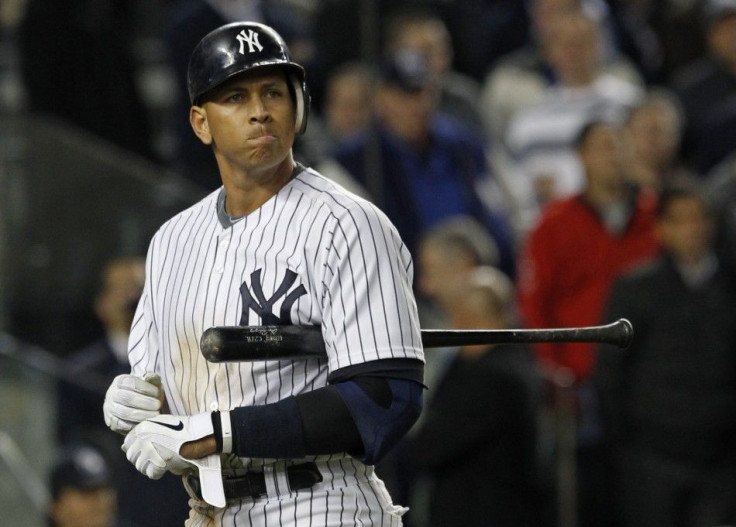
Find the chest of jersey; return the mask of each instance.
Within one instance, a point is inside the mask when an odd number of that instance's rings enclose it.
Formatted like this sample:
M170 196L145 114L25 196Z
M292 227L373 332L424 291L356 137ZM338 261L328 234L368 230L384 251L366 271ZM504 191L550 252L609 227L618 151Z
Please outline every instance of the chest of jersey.
M157 312L164 320L164 326L175 328L177 333L192 333L199 335L210 326L226 325L320 324L319 296L314 283L310 283L315 249L298 226L282 225L259 216L245 218L226 229L216 222L177 239L165 256L170 262L170 276L161 282L157 302ZM313 262L308 261L311 253Z
M214 195L172 219L155 236L149 252L147 293L138 330L146 339L131 352L131 365L143 372L164 372L167 392L185 413L237 406L272 402L326 384L327 373L357 364L387 358L422 357L415 303L411 291L411 259L395 230L382 213L369 204L344 193L315 175L302 174L256 211L229 225L214 206ZM203 332L212 326L267 325L276 324L321 325L328 360L245 362L214 364L205 361L198 346Z
M297 386L281 381L285 369L303 368L307 365L272 362L248 362L217 365L207 363L199 351L199 340L206 329L213 326L290 324L317 325L321 323L320 293L313 277L320 243L310 236L309 224L279 221L260 212L225 228L218 221L196 222L172 230L169 239L162 239L158 256L160 276L153 281L153 308L163 365L173 373L183 393L193 393L187 386L197 382L202 401L186 401L185 406L201 409L217 400L220 409L235 404L256 404L279 399L295 390ZM302 376L299 391L324 374L325 368L311 366Z

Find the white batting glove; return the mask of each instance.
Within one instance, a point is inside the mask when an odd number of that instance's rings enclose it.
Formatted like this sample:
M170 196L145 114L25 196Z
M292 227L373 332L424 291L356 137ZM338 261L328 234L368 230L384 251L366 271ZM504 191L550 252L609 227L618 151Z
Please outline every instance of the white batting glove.
M161 406L161 392L159 376L153 376L143 379L135 375L123 374L116 377L108 388L103 406L104 419L106 424L111 430L124 435L143 420L159 415Z
M214 433L210 412L189 416L178 416L162 414L142 422L129 432L122 447L128 460L135 465L137 470L151 479L160 479L167 470L178 475L195 470L199 473L202 495L205 501L217 507L225 507L225 499L220 467L219 453L196 459L184 458L179 454L182 444L204 438Z

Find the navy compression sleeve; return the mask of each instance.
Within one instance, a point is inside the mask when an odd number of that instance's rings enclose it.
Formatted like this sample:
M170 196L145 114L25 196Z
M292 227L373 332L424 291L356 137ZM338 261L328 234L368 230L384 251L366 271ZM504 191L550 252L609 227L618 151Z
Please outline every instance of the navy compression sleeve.
M266 458L289 458L346 452L373 463L405 433L418 416L421 406L421 384L411 380L379 377L374 374L369 376L359 376L303 394L266 405L236 408L230 412L233 438L233 452L238 456ZM219 412L215 412L213 418L218 449L222 450Z

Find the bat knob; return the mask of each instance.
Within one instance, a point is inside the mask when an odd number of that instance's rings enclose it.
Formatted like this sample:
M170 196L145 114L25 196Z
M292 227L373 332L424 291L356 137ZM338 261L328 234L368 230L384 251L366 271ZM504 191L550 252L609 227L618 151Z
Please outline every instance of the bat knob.
M618 347L625 349L629 347L633 341L634 331L632 323L626 318L622 318L617 322L620 327L620 339L618 343Z
M216 328L210 328L205 330L200 340L200 348L205 358L211 362L221 362L222 358L222 351L224 340L219 332L214 329Z

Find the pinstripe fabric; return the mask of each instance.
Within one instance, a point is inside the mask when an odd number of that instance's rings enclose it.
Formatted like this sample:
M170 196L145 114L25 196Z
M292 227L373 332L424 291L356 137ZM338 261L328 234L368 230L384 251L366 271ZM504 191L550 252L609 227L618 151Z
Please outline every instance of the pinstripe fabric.
M229 508L198 512L193 510L187 523L187 527L211 526L246 526L343 527L354 526L377 527L398 527L402 525L401 518L406 509L393 505L384 485L375 475L372 469L368 468L355 480L345 486L340 482L323 482L310 489L282 494L277 497L252 500L245 500L232 504Z
M423 358L416 307L412 291L413 263L394 227L378 209L308 169L302 171L258 210L232 223L222 221L217 212L219 190L165 223L155 235L148 250L146 286L134 319L128 353L134 375L159 373L172 414L189 414L269 403L325 385L329 371L381 358ZM347 455L315 457L326 474L324 485L312 495L301 492L292 499L238 504L219 514L224 525L263 525L264 514L271 518L277 507L283 520L272 525L295 525L295 518L315 517L315 525L372 525L390 503L370 469ZM277 318L280 324L321 325L328 356L327 360L283 361L211 364L200 354L199 339L204 330L212 326L273 323ZM257 467L275 460L239 459L238 465ZM391 525L386 519L374 525Z

